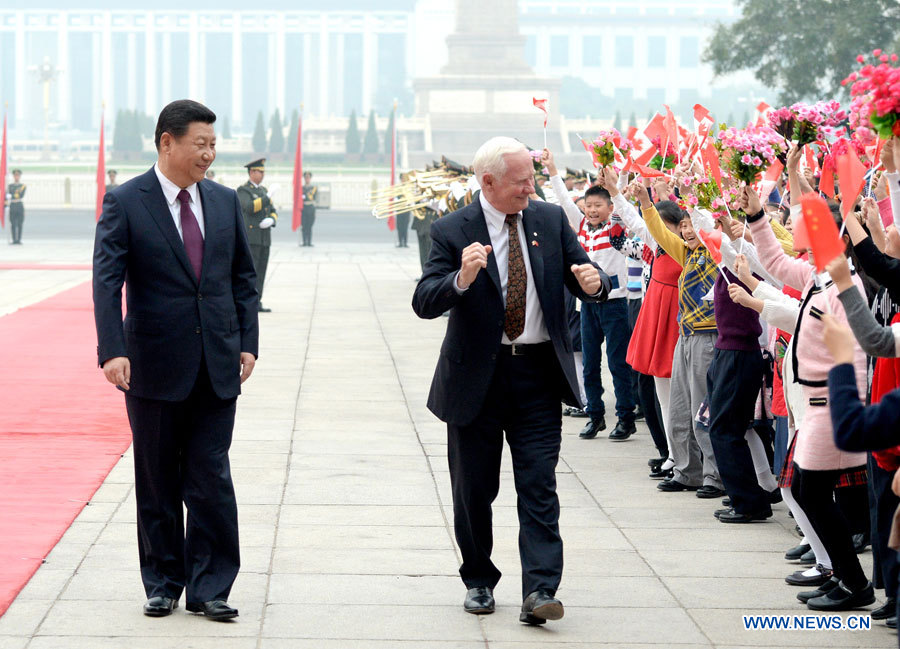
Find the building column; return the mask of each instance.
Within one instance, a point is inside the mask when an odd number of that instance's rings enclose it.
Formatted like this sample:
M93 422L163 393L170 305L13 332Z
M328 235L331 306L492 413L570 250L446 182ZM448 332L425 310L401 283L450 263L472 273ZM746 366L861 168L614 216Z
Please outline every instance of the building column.
M17 123L26 119L28 111L28 104L26 92L26 79L29 74L26 58L25 36L26 30L24 11L17 11L15 15L14 47L15 53L15 93L13 109Z
M158 97L157 70L158 63L157 59L155 34L155 16L152 12L147 15L147 24L145 32L145 48L144 77L142 81L145 85L145 111L151 115L157 115L160 109Z
M362 74L362 103L361 110L363 115L367 115L374 103L375 88L377 83L377 39L374 31L375 27L371 14L367 12L364 19L365 23L362 38L363 69Z
M329 114L339 115L343 114L344 73L345 69L344 46L344 33L335 34L336 44L336 55L334 63L334 75L328 78L333 81L333 87L331 99L332 106L329 111Z
M159 63L161 66L161 82L159 90L161 104L166 104L172 101L172 83L171 79L172 65L172 57L171 32L166 31L162 33L161 52L159 52Z
M288 118L288 108L286 104L286 34L285 20L277 20L278 25L274 39L274 65L270 64L270 69L273 70L274 78L270 83L270 91L274 89L273 103L280 112L283 118Z
M138 109L137 102L137 85L139 81L139 73L136 67L137 34L134 31L127 34L126 40L127 52L126 57L127 95L128 108L133 109Z
M57 100L56 115L60 123L68 123L71 118L71 81L74 77L74 71L69 56L68 25L69 18L67 12L60 12L60 28L57 34L57 65L61 72L57 84Z
M101 35L100 48L102 79L101 86L100 99L101 105L96 107L95 114L99 114L99 110L102 109L102 102L106 102L107 105L112 105L114 110L125 107L115 106L112 52L112 28L111 11L106 11L103 15L103 23ZM125 80L119 80L120 83L125 83Z
M232 51L232 127L246 130L247 125L243 124L243 98L242 94L243 88L242 71L242 48L241 15L236 12L233 16Z
M319 75L318 107L320 116L325 117L329 115L328 104L329 94L330 90L329 85L329 63L330 55L329 42L326 21L322 19L319 37Z
M303 71L303 78L302 97L301 102L311 115L317 115L316 104L313 103L315 89L313 81L311 58L311 33L303 33L302 49L303 53L302 59Z
M192 11L189 15L188 40L188 95L201 103L205 103L206 89L206 71L203 59L200 40L198 14Z

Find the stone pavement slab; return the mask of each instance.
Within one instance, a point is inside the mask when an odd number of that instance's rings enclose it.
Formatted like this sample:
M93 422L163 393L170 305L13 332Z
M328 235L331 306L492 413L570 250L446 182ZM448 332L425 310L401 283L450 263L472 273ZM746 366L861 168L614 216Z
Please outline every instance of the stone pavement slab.
M565 418L558 478L566 568L559 595L566 605L565 619L538 629L518 623L520 593L516 503L508 454L503 459L500 493L494 511L494 557L504 576L496 590L498 609L494 616L474 617L461 611L464 588L458 578L459 555L453 537L445 429L424 406L446 320L421 321L411 312L410 299L418 271L417 252L372 244L323 244L311 249L284 244L273 245L264 301L274 312L261 315L260 359L239 403L231 455L240 515L243 565L230 599L242 612L235 623L217 624L179 610L170 618L152 619L142 616L143 594L138 573L131 454L127 452L0 622L0 649L347 649L466 649L712 647L894 647L897 638L877 622L870 631L744 631L743 614L807 615L783 577L798 567L783 560L784 550L798 543L784 505L777 505L774 519L759 525L726 527L712 518L719 501L702 501L689 494L661 494L647 477L646 460L654 454L645 426L626 444L576 437L585 420ZM89 279L88 271L4 270L0 284L0 315ZM91 241L45 241L11 251L20 262L90 263ZM871 553L862 562L871 571Z

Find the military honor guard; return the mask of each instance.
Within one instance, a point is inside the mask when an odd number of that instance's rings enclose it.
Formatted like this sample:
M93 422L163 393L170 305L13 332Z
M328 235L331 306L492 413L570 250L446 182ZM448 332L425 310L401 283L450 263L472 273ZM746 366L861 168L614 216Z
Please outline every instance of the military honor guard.
M119 186L116 180L117 176L117 171L114 169L110 169L107 173L109 181L105 187L105 191L108 192L115 188Z
M26 185L20 182L22 173L20 169L15 169L12 171L13 177L13 182L8 185L6 199L9 206L9 217L10 217L12 244L17 245L21 245L21 240L24 217L24 209L23 200L26 190Z
M266 188L261 185L265 171L265 157L245 165L248 170L248 181L237 189L248 237L251 253L256 271L256 285L259 296L258 312L269 312L272 310L262 305L263 288L269 256L271 241L270 229L277 224L277 215ZM304 207L303 219L306 223L306 211Z
M306 171L303 175L304 182L302 190L303 192L303 199L302 222L301 226L302 230L302 246L312 247L311 238L312 228L315 222L316 213L315 200L317 193L317 187L311 183L312 173Z

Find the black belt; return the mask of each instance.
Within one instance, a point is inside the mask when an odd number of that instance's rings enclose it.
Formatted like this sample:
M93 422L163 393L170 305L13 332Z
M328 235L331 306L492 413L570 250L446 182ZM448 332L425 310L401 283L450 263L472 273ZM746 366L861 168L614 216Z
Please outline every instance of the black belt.
M547 341L542 343L530 344L501 344L501 353L510 356L524 356L533 355L541 353L545 354L552 350L552 342Z

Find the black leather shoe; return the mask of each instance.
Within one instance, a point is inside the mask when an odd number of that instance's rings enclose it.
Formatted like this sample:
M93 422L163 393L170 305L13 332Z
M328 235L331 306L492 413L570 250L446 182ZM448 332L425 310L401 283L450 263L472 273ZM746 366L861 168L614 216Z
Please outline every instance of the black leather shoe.
M666 457L660 457L658 458L652 458L648 460L647 465L653 470L658 470L661 466L667 459Z
M816 561L815 553L811 549L803 554L800 558L800 563L806 565L815 565Z
M495 601L493 595L492 588L488 587L475 587L467 591L464 603L464 610L469 613L474 614L492 614L495 610Z
M714 517L718 519L721 515L725 514L729 514L735 511L732 509L734 508L728 507L722 509L718 509L714 511Z
M668 479L673 478L674 472L670 469L662 469L660 468L652 470L649 474L649 477L653 479Z
M863 553L868 546L870 545L870 541L867 539L865 534L860 533L852 535L852 538L854 550L857 554Z
M867 606L875 602L874 588L870 581L865 586L854 591L846 587L843 582L839 582L838 586L822 596L808 600L807 607L812 610L821 611L845 611Z
M605 418L603 417L596 419L592 417L579 434L580 439L592 439L596 437L598 433L606 428Z
M797 594L797 599L802 602L805 603L812 599L825 595L833 589L837 587L839 581L836 577L832 576L829 580L820 586L816 590L808 591L803 591Z
M539 590L528 595L525 599L523 603L520 615L520 621L532 625L542 625L548 620L560 620L564 615L564 609L562 603L545 591Z
M785 554L785 559L793 561L801 559L802 556L811 550L811 545L804 543L791 548Z
M871 612L871 618L875 620L889 619L896 616L896 599L892 597L889 597L884 605L877 609Z
M898 617L894 616L886 619L885 623L887 627L893 629L897 629L897 618Z
M818 563L815 567L819 573L809 576L804 574L805 571L796 571L785 578L786 583L790 585L813 587L818 587L829 581L833 574L832 570L826 568Z
M219 621L225 621L230 620L238 616L238 610L229 606L225 600L213 600L208 602L198 603L187 603L185 608L189 611L195 613L201 613L212 620Z
M723 507L730 508L732 507L732 501L730 497L726 497L722 499L721 503Z
M719 498L728 494L725 490L709 485L703 485L697 490L696 497L704 499L708 499Z
M258 312L262 313L266 313L271 312L271 309L269 308L264 307L261 303L259 303L258 308Z
M783 501L783 496L779 487L769 492L769 504L775 504L779 503Z
M657 486L658 489L665 492L695 491L697 491L698 487L686 485L672 478L661 481Z
M609 439L613 441L625 441L636 432L636 428L634 422L626 422L620 419L617 423L615 428L609 435Z
M144 615L152 617L162 617L170 615L174 609L178 607L178 603L177 599L161 596L156 596L148 599L143 608Z
M723 513L717 517L720 522L725 523L742 524L763 521L769 518L773 515L771 510L758 512L747 514L739 513L732 508L729 512Z

